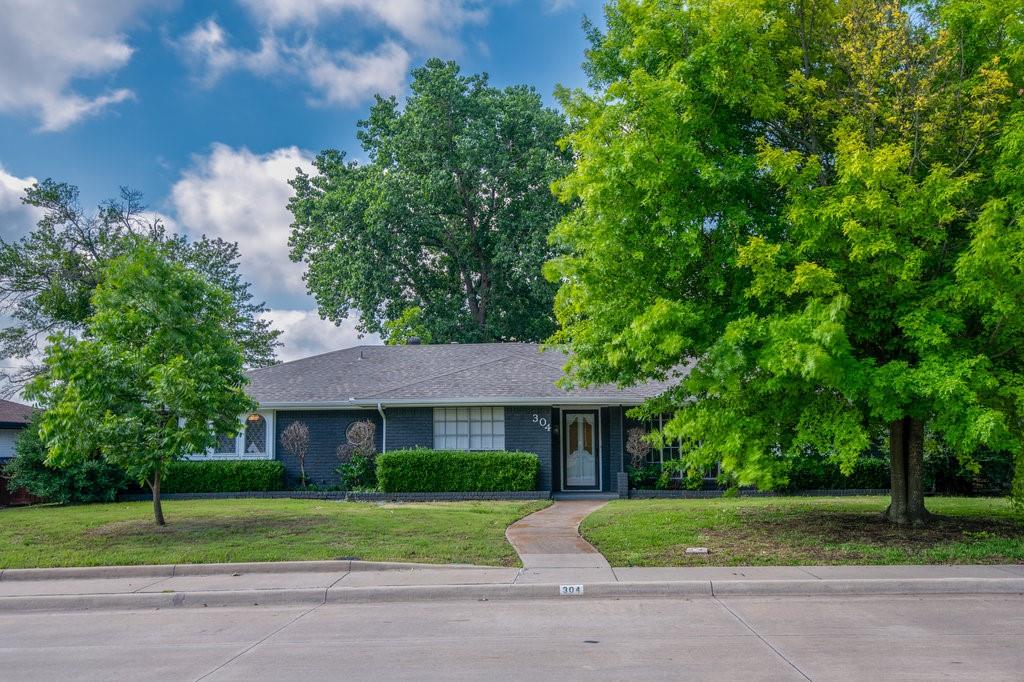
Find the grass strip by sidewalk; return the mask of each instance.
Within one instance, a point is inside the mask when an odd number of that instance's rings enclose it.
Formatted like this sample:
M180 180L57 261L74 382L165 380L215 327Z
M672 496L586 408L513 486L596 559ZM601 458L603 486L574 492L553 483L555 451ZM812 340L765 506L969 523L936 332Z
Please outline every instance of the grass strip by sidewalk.
M150 502L138 502L68 506L40 506L0 510L0 568L268 561L356 558L365 560L519 566L518 555L505 539L505 528L514 521L551 503L546 501L380 504L306 500L237 499L164 501L168 525L162 528L153 525Z
M585 519L580 531L615 566L684 566L892 564L962 564L1017 563L1024 561L1024 520L1012 510L1008 500L1001 498L969 498L935 497L926 499L927 508L938 516L929 527L904 531L879 520L889 500L883 497L788 498L782 497L678 500L615 500ZM686 547L709 547L708 555L686 555Z

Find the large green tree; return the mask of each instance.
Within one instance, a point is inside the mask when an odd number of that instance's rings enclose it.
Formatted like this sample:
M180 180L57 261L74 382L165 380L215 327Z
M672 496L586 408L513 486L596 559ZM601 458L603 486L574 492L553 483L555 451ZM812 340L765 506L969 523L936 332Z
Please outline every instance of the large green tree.
M81 208L77 187L48 179L27 188L23 202L41 210L42 216L35 229L19 241L0 241L0 314L9 317L11 323L0 330L0 359L32 357L48 335L57 332L78 333L92 313L91 299L107 264L133 246L140 236L158 245L164 255L209 279L229 293L233 335L243 347L248 365L261 366L273 363L279 332L262 316L267 310L263 303L254 301L248 285L238 273L239 250L236 244L217 239L188 240L184 235L168 233L158 216L146 211L139 193L122 188L120 198L102 203L94 213ZM14 391L41 369L34 365L26 365L20 370L0 369L0 391Z
M366 120L359 122L359 139L370 160L366 164L346 161L343 153L329 149L317 155L314 175L300 174L291 182L297 193L289 205L294 216L291 257L308 263L306 281L323 317L339 322L358 309L361 331L402 335L411 328L426 332L434 342L466 341L541 340L555 329L551 306L555 288L541 274L542 263L553 254L546 238L565 210L549 191L550 182L568 172L569 156L555 145L567 130L562 115L544 105L534 89L521 85L500 89L490 86L486 75L461 76L457 64L434 59L414 71L410 95L401 107L395 98L377 98Z
M1024 328L1024 190L1023 7L1019 0L941 0L917 4L874 0L697 0L686 2L620 0L607 5L608 30L589 29L592 90L560 93L575 130L567 139L577 155L576 169L556 186L561 198L580 203L552 236L568 254L551 262L547 274L562 285L555 306L563 329L554 337L576 351L570 368L577 381L634 382L673 377L675 386L647 408L676 411L663 434L685 442L689 466L699 470L717 461L741 483L774 486L784 481L791 459L811 448L831 454L847 472L875 437L887 436L892 464L891 521L904 524L926 521L921 474L925 426L968 461L980 445L1021 453Z
M195 272L167 258L160 247L138 238L133 247L104 265L101 281L90 300L92 314L87 318L81 338L63 332L52 336L45 355L45 370L27 385L26 394L44 409L37 423L50 465L65 466L100 457L126 471L129 476L151 487L156 524L165 525L160 500L161 479L168 463L214 446L217 434L233 434L239 430L238 415L256 406L244 393L243 349L236 339L231 295Z

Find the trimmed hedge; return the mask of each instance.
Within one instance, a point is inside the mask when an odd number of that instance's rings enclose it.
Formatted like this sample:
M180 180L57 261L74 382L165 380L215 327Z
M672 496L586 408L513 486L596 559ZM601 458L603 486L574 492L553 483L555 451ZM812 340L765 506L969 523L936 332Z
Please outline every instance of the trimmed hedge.
M169 465L161 485L161 491L168 493L243 492L279 491L284 489L284 479L285 469L282 462L271 460L239 460L189 461L176 461Z
M376 457L378 484L382 492L445 492L526 491L535 489L541 462L536 454L523 452L495 451L479 452L420 449L392 450Z

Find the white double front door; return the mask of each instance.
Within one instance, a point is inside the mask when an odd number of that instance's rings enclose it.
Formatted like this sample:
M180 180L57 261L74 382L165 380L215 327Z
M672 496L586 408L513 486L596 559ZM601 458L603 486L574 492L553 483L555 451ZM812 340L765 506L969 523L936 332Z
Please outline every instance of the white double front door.
M595 412L570 412L565 412L564 475L565 486L571 488L598 488L598 453L597 416Z

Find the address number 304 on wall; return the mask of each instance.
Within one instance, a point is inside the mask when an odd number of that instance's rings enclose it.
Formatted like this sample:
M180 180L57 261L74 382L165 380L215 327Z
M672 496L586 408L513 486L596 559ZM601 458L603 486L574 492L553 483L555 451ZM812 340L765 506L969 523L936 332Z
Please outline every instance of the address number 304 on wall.
M533 422L539 425L539 427L545 430L550 432L551 428L550 420L535 413L533 415Z

